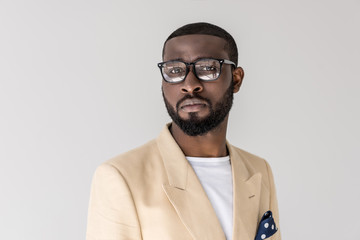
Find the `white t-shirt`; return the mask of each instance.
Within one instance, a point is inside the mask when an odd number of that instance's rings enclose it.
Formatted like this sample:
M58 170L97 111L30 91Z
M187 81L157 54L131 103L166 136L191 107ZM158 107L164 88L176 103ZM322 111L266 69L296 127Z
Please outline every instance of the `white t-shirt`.
M212 158L186 157L189 162L193 168L203 187L211 203L220 222L224 232L227 240L231 240L233 231L233 194L232 173L229 156L225 156L227 157Z

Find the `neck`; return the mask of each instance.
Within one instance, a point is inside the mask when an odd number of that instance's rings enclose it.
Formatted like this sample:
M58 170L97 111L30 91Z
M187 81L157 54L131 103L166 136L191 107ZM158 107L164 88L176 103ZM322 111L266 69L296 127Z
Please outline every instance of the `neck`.
M203 135L199 136L190 136L184 133L174 122L171 124L170 131L174 138L185 155L185 156L200 157L220 157L227 156L228 154L226 146L226 135L228 115L221 124L214 129Z

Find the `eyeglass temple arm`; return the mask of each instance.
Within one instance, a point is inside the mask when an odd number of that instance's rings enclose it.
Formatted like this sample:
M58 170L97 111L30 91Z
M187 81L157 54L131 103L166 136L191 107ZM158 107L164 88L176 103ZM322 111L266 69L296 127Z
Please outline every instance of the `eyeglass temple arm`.
M233 65L236 69L236 64L233 62L229 60L225 59L224 58L224 63L227 64Z

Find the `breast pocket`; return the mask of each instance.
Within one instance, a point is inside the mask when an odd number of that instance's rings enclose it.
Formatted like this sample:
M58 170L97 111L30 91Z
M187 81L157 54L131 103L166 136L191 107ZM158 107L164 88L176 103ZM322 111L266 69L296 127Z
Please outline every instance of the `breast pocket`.
M277 232L268 238L263 239L265 240L281 240L281 237L279 229Z

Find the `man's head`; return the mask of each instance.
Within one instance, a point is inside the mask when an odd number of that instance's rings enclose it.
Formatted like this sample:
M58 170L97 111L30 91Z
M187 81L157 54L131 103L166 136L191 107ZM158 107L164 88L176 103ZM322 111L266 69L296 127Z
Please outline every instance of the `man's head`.
M223 29L215 25L203 22L198 22L200 23L194 23L185 25L181 27L176 30L171 34L169 36L166 40L163 46L163 51L162 55L164 58L164 52L166 43L171 39L177 37L186 35L197 34L215 36L219 37L225 40L226 44L225 43L224 47L228 54L230 60L235 63L236 67L238 63L238 51L236 43L232 36L226 31Z
M169 114L175 124L179 126L184 133L191 136L203 135L219 126L227 117L232 105L233 93L239 91L243 76L243 71L240 67L236 67L237 63L237 48L235 42L229 33L222 29L214 25L206 23L194 23L182 27L173 32L165 42L163 50L163 59L165 63L159 65L163 75L164 76L162 86L164 101Z

